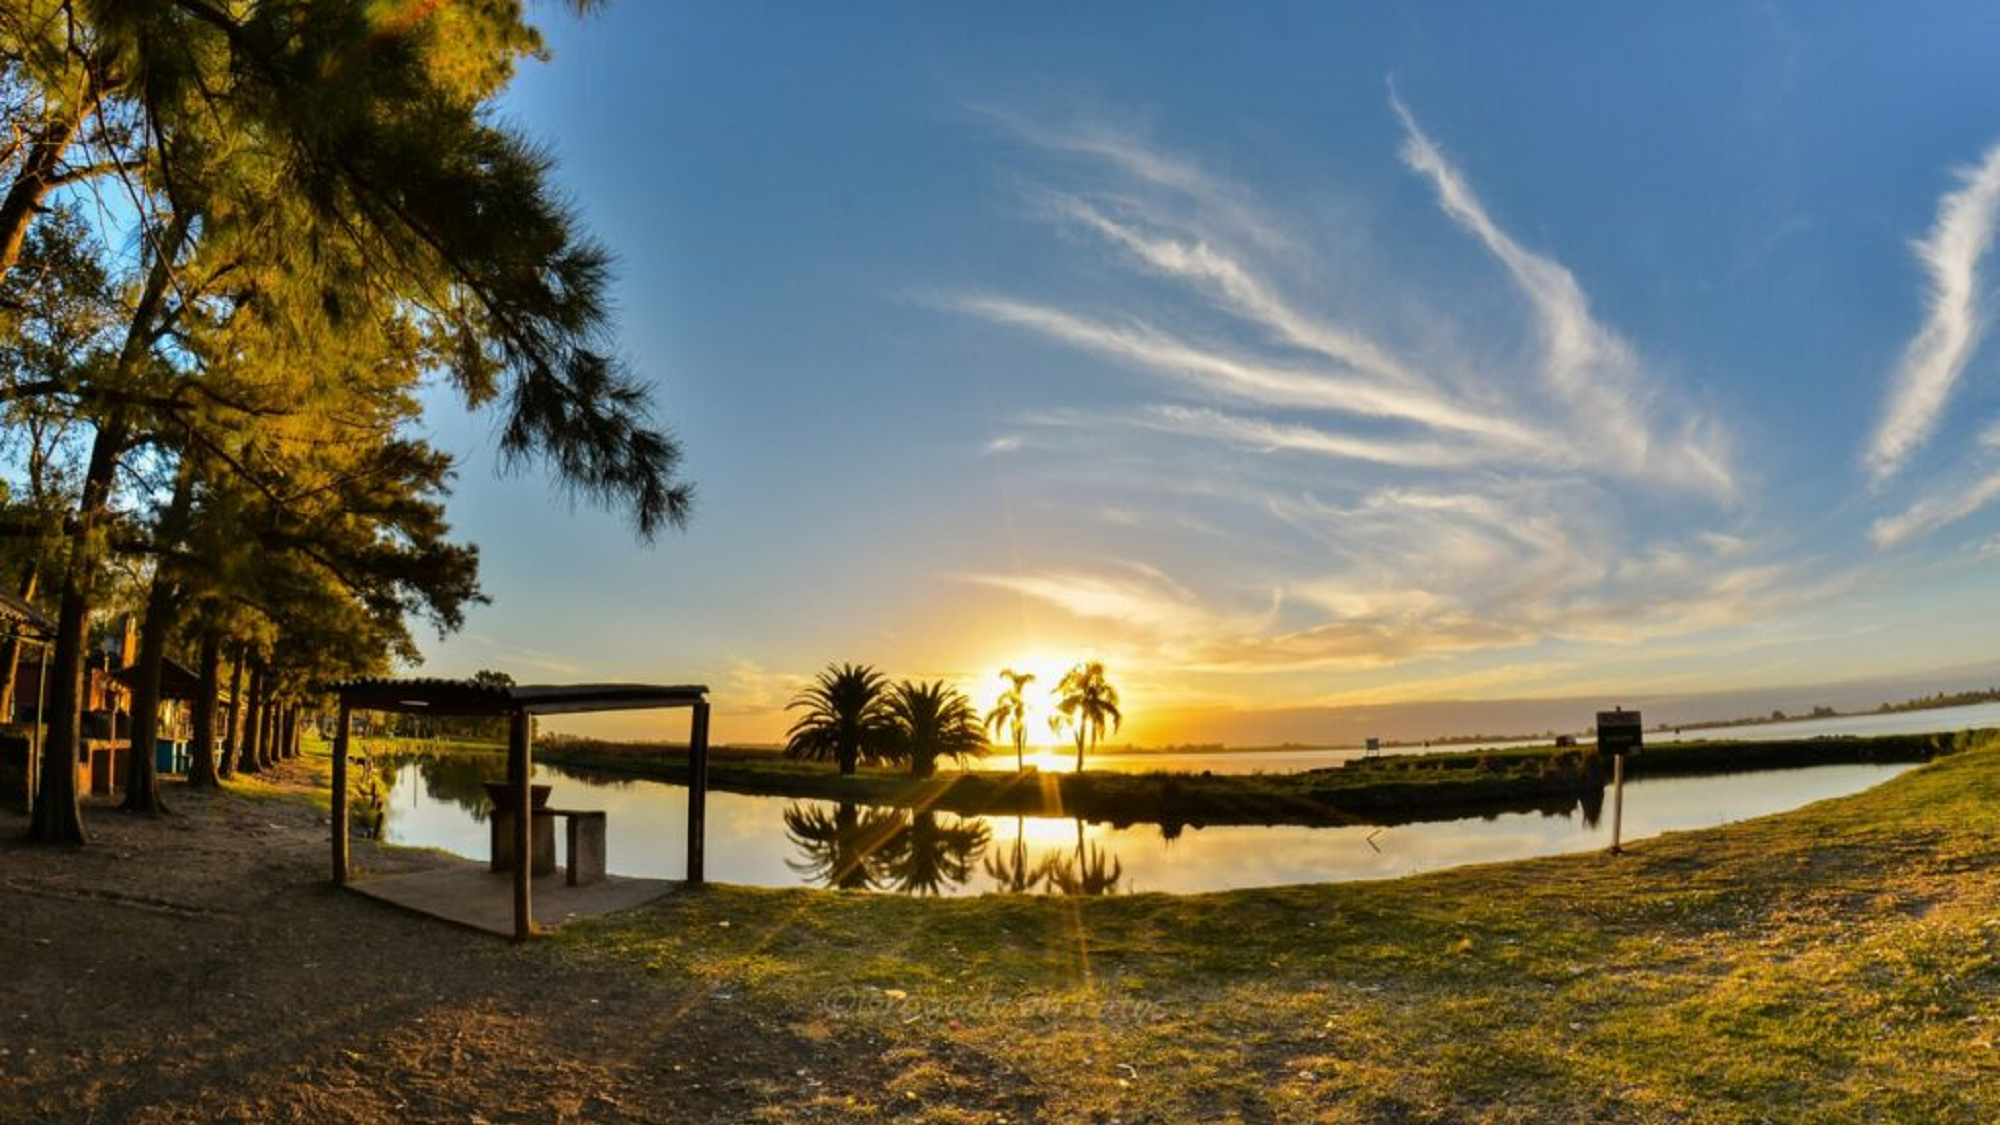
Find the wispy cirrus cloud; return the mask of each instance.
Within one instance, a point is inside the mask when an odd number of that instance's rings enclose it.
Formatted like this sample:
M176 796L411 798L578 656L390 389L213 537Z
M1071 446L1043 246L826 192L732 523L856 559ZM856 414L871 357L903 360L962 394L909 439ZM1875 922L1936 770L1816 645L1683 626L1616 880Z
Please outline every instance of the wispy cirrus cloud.
M1285 451L1413 469L1465 467L1482 460L1478 451L1466 445L1437 442L1374 439L1324 430L1313 426L1281 423L1208 409L1159 404L1140 413L1130 424L1151 430L1213 440L1263 452Z
M1056 206L1065 215L1125 249L1149 267L1166 276L1192 282L1212 290L1226 306L1252 322L1267 327L1279 340L1344 364L1360 372L1404 384L1419 384L1425 381L1388 350L1357 331L1316 318L1284 299L1236 258L1204 240L1182 240L1150 234L1130 224L1118 222L1084 201L1071 196L1056 196Z
M1188 160L1180 159L1141 139L1135 132L1098 121L1081 121L1059 128L992 105L970 107L1014 135L1043 150L1074 155L1101 162L1138 184L1166 190L1188 201L1238 235L1268 249L1286 246L1290 240L1263 216L1240 189L1213 176Z
M1892 548L1960 522L2000 498L2000 472L1993 472L1960 489L1919 500L1897 514L1880 518L1870 526L1869 539L1879 548Z
M1046 569L1011 575L978 575L971 580L1026 595L1073 616L1118 630L1129 647L1185 671L1236 674L1383 668L1428 658L1524 647L1550 639L1625 646L1747 625L1836 595L1837 580L1807 578L1789 565L1760 560L1754 548L1733 536L1697 536L1627 553L1585 485L1496 481L1488 493L1390 486L1343 505L1302 498L1270 500L1274 516L1324 545L1320 567L1292 575L1264 608L1254 608L1243 595L1205 598L1149 565L1121 561L1108 569Z
M1218 611L1158 569L1145 563L1122 559L1107 571L1090 572L1051 570L1012 575L978 574L964 576L967 581L1021 594L1052 604L1081 619L1117 622L1142 633L1157 642L1205 643L1208 638L1259 633L1267 627L1276 613L1280 595L1273 591L1269 608L1252 613Z
M1092 624L1133 651L1181 670L1243 675L1379 667L1556 641L1625 644L1752 623L1825 592L1731 527L1740 486L1724 431L1599 317L1574 274L1508 233L1399 98L1403 162L1436 193L1443 219L1467 230L1525 301L1534 346L1525 358L1484 319L1457 325L1447 310L1466 303L1457 291L1397 297L1394 275L1315 276L1314 231L1256 213L1247 194L1132 136L1011 125L1041 150L1084 161L1086 183L1030 192L1032 213L1100 251L1093 276L1133 279L1128 289L1059 299L972 291L945 299L949 308L1151 377L1135 391L1107 383L1085 400L1024 401L1010 424L1045 437L1038 450L1065 498L1063 531L1029 540L1063 548L1065 561L1022 560L1017 572L970 577ZM1230 559L1216 566L1211 541L1197 557L1076 554L1075 518L1091 512L1109 538L1163 544L1173 523L1157 515L1199 513L1208 536L1227 535ZM1373 295L1368 304L1296 297L1297 291ZM1582 448L1575 433L1617 433L1619 444ZM1450 284L1490 287L1474 270Z
M1026 329L1051 339L1189 382L1195 389L1269 407L1287 407L1399 420L1488 439L1513 447L1547 447L1550 443L1510 419L1488 415L1434 396L1359 378L1350 373L1311 370L1194 344L1137 320L1118 326L1045 305L991 296L971 295L953 301L957 308L992 321Z
M1737 488L1718 424L1684 409L1681 429L1663 433L1654 416L1658 391L1629 343L1594 317L1589 301L1572 272L1554 260L1526 249L1494 220L1464 175L1422 128L1407 105L1392 90L1391 105L1406 133L1401 155L1405 165L1434 184L1443 211L1472 234L1502 263L1533 309L1544 348L1542 372L1552 391L1573 415L1618 438L1603 453L1619 459L1625 472L1660 474L1681 483L1729 495Z
M1893 376L1885 407L1864 457L1864 466L1876 485L1895 475L1933 434L1953 390L1986 333L1989 319L1982 267L1989 256L2000 211L2000 145L1993 146L1977 166L1960 171L1961 187L1940 199L1936 219L1928 235L1912 246L1930 280L1930 295L1924 323L1906 346Z
M1864 469L1878 489L1900 473L1946 421L1946 407L1988 332L1993 297L1986 270L2000 222L2000 143L1990 148L1978 165L1958 171L1959 187L1940 198L1931 231L1912 245L1929 278L1929 298L1924 323L1906 345L1893 374L1884 408L1863 458ZM1988 421L1970 454L1945 476L1943 488L1926 481L1930 491L1904 503L1899 511L1877 518L1868 528L1868 538L1879 550L1895 549L1961 523L2000 498L2000 472L1993 468L2000 445L2000 421Z
M1398 624L1420 635L1427 622L1465 614L1497 626L1500 635L1624 644L1746 623L1821 593L1790 566L1765 561L1735 536L1698 534L1633 544L1608 510L1614 505L1598 487L1577 481L1512 480L1450 491L1402 486L1388 487L1345 505L1298 499L1273 505L1283 519L1342 555L1331 574L1292 591L1341 620L1385 628ZM1421 586L1413 588L1412 574L1422 574Z

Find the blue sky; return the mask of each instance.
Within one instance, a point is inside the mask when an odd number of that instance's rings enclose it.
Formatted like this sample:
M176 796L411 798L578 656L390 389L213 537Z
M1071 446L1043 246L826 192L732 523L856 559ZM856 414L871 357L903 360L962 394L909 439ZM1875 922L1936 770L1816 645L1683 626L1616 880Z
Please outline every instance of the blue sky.
M684 439L700 498L692 527L646 550L606 514L568 508L536 479L495 477L485 419L438 414L438 437L466 457L454 518L483 547L491 605L430 652L434 674L499 666L524 679L706 680L716 691L721 738L774 737L789 693L827 661L869 661L896 675L952 678L984 697L999 666L1103 657L1125 689L1137 741L1192 739L1266 709L1447 698L1622 697L1875 677L1991 659L1983 620L2000 578L2000 365L1984 333L1996 300L1990 245L2000 189L1997 23L1974 5L1101 5L661 5L628 1L582 23L544 11L553 60L525 68L502 111L556 151L565 188L620 259L621 348L656 385L660 414Z

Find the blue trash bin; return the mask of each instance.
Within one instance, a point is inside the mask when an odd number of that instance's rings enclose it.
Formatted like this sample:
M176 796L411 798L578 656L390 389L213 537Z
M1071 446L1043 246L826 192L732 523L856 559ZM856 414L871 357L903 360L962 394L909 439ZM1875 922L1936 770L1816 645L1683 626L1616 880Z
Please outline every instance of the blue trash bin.
M188 754L185 743L170 739L162 738L156 740L156 750L155 754L156 768L160 773L185 774L188 768Z

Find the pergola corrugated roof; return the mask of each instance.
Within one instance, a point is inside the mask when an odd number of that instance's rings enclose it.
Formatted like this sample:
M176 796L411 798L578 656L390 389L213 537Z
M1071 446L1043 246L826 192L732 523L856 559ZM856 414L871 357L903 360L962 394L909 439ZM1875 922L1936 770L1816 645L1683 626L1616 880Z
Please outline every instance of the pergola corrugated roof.
M338 683L332 688L344 702L361 709L410 713L492 715L524 711L533 715L579 713L620 710L691 707L704 701L708 689L702 685L658 685L615 683L566 685L499 685L466 680L427 678L366 678Z
M532 873L531 716L681 707L692 709L689 743L687 884L703 883L709 708L706 686L629 684L511 685L436 678L365 678L336 683L330 688L339 698L339 718L333 758L332 801L333 880L340 885L348 881L347 764L352 709L447 715L504 715L509 717L508 776L512 796L514 925L516 938L529 938L536 931L530 901Z
M24 626L31 630L45 634L54 631L55 622L25 600L5 591L0 591L0 621L11 625Z

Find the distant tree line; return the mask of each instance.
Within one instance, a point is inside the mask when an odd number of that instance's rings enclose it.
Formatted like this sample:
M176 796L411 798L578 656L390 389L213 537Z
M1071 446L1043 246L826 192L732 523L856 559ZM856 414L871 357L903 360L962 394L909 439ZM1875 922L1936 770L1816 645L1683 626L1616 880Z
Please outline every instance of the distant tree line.
M1898 703L1883 703L1878 706L1877 713L1889 713L1924 710L2000 702L2000 688L1948 693L1941 692L1928 696L1915 698Z

